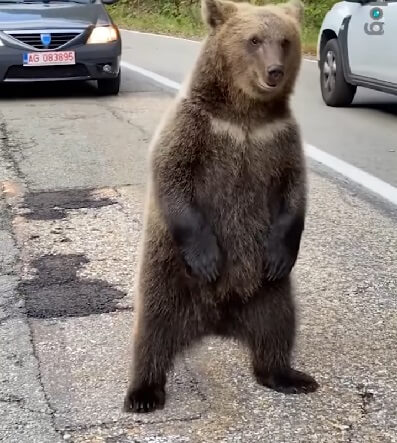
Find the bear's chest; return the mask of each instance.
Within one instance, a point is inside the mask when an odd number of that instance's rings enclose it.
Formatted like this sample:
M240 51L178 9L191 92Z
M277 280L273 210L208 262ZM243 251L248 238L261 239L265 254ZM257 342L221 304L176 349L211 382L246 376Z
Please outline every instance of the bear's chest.
M249 201L260 196L262 200L273 181L282 175L288 162L288 147L283 146L282 140L283 130L285 126L282 122L259 126L252 130L246 130L239 126L228 123L224 121L214 119L211 125L211 131L208 137L208 150L205 156L198 175L201 187L207 195L213 195L214 199L222 199L231 203L237 200L245 199Z

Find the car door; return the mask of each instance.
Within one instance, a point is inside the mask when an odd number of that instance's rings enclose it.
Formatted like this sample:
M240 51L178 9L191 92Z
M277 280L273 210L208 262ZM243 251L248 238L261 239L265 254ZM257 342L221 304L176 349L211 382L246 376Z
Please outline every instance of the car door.
M388 1L381 1L361 2L360 6L352 14L348 29L347 38L348 52L350 67L352 74L387 82L397 83L397 0L390 0Z

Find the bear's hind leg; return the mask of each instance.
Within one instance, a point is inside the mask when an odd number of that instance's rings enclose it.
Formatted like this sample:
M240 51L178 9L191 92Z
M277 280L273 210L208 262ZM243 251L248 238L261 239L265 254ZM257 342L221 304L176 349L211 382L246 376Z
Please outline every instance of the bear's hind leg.
M273 390L287 394L307 393L316 391L319 385L312 376L296 370L291 367L290 358L295 336L295 310L291 292L291 285L288 277L281 280L266 283L248 303L242 305L238 313L238 325L235 331L235 335L248 345L251 350L254 374L259 383Z
M198 335L194 325L193 314L191 307L186 306L172 306L171 302L168 308L164 306L154 309L153 304L148 301L143 300L143 305L138 313L134 332L131 377L127 393L124 400L124 412L150 412L156 409L163 409L165 402L165 388L167 373L173 364L174 357L191 343ZM188 296L185 300L189 300Z

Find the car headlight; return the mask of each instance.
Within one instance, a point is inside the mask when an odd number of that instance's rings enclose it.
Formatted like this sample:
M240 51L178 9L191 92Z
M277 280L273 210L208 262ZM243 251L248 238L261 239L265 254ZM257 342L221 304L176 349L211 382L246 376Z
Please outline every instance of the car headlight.
M4 46L4 45L1 39L0 40L0 47Z
M99 44L108 43L114 41L118 39L118 33L116 27L112 26L98 26L93 29L87 42L87 44Z

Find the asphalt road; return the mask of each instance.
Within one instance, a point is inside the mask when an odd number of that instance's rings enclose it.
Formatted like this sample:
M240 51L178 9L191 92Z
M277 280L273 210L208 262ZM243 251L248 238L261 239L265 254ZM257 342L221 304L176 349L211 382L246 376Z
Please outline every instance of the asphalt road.
M122 91L118 98L98 98L92 85L65 85L14 87L0 92L0 440L8 443L113 442L303 442L397 442L397 362L394 354L397 344L397 209L310 161L308 223L295 273L299 319L298 341L294 358L295 366L314 375L322 387L317 393L306 397L286 397L260 387L253 381L246 353L235 344L211 338L179 359L168 383L169 400L165 409L148 416L126 415L120 410L127 381L128 349L132 319L137 247L141 235L143 202L147 172L147 146L155 128L171 98L147 80L124 69ZM160 73L172 78L172 71L185 68L183 61L190 53L181 48L168 55L168 64ZM145 47L125 40L124 60L139 65L137 55L145 53ZM159 57L167 58L163 49L140 60L147 70L161 65ZM378 115L373 109L351 109L348 114ZM300 104L307 106L314 97L309 96ZM315 112L310 117L321 123ZM387 178L378 168L377 175Z

